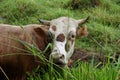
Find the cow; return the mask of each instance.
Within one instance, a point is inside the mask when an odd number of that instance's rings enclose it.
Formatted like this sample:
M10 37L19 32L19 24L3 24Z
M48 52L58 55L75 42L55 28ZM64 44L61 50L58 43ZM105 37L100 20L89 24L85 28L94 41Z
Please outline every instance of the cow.
M50 21L45 20L41 20L39 21L43 24L42 25L38 24L33 24L22 26L22 28L19 26L10 25L4 24L0 24L0 75L1 79L4 75L4 78L2 79L19 80L26 80L26 72L30 72L39 65L39 66L43 66L42 62L39 58L34 56L34 55L31 51L30 52L26 46L26 44L31 46L33 45L36 47L37 51L44 51L49 43L53 42L53 48L50 52L50 49L46 50L45 54L44 54L47 60L52 61L52 62L61 67L67 67L68 62L73 53L75 45L76 36L86 36L87 34L87 28L85 27L79 28L79 26L80 26L88 21L89 17L85 18L87 19L83 19L77 20L72 18L66 17L59 17L61 18L54 19Z

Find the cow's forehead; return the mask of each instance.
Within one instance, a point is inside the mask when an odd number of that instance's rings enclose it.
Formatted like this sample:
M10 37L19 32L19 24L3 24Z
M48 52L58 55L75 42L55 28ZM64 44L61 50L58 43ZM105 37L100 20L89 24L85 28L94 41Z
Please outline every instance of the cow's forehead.
M71 30L75 32L78 25L75 19L70 18L66 17L60 17L60 18L52 20L50 24L51 31L57 35L58 34L62 33L67 34L70 30L71 32Z
M72 26L77 26L78 25L75 19L70 18L66 17L60 17L60 18L52 20L51 23L51 25L60 25L69 26L67 25Z

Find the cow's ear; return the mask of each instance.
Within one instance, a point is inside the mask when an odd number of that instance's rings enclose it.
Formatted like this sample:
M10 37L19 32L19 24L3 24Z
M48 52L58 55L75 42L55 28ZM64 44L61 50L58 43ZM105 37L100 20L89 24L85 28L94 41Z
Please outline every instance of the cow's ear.
M48 30L41 27L38 27L34 28L34 31L39 35L43 36L48 35Z
M87 18L83 19L77 20L78 25L81 25L87 22L88 22L88 21L90 17L88 16Z
M87 36L88 35L87 28L86 26L83 27L77 30L77 36L80 37Z

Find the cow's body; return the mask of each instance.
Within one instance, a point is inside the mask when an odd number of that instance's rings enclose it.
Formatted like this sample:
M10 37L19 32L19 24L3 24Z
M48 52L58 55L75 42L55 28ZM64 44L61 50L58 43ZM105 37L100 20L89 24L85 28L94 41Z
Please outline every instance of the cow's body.
M34 54L28 50L25 46L26 43L32 45L34 45L37 49L38 50L44 50L48 44L50 42L53 40L53 48L51 52L48 52L48 54L51 54L45 57L48 59L57 65L62 67L66 67L68 63L69 58L72 56L74 49L76 35L83 36L87 35L87 28L85 27L79 29L78 27L86 22L87 22L88 18L84 19L77 20L67 17L59 17L61 18L54 19L50 21L41 21L41 22L46 25L42 26L36 24L24 26L24 28L20 28L20 26L16 26L1 24L0 27L0 72L0 79L2 75L2 74L7 73L6 74L10 80L25 80L25 73L28 71L32 71L35 67L39 65L41 66L42 64L40 63L41 61L37 59L38 62L36 62L36 58L32 55ZM51 37L52 35L53 37L53 39L52 40ZM44 26L47 25L50 27L48 27ZM46 27L46 29L44 28L42 27ZM50 35L48 34L51 34L51 36ZM50 51L49 49L48 51Z
M44 50L47 45L49 42L49 35L48 35L44 33L44 29L40 27L42 26L40 25L28 25L23 28L25 29L20 28L20 26L14 26L1 24L0 27L0 66L2 69L6 74L10 80L21 80L25 78L25 74L27 71L31 71L36 67L37 67L38 63L39 65L41 64L34 59L36 59L31 52L31 55L29 51L24 45L25 44L19 41L23 41L26 42L30 44L34 44L35 47L41 50ZM3 71L2 73L0 69L0 78L2 77L3 73ZM39 28L41 31L39 32L36 30L34 29ZM6 78L5 76L4 80ZM42 31L43 30L43 33Z

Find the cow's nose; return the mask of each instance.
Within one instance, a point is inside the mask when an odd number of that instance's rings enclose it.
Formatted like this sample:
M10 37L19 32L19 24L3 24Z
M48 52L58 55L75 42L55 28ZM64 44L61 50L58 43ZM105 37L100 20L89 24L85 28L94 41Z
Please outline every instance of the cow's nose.
M60 59L64 59L66 57L62 54L59 58Z
M64 60L65 56L62 54L56 54L58 53L51 55L52 58L54 62L58 62L59 61Z
M65 55L64 54L60 54L56 55L57 54L53 54L52 53L51 58L54 64L55 63L57 65L62 66L66 65L64 59L65 61Z

